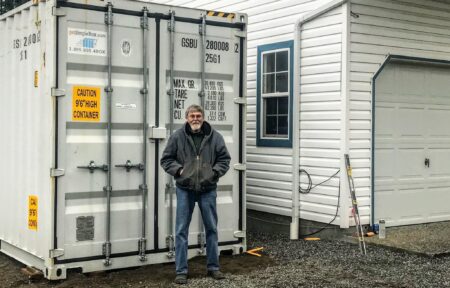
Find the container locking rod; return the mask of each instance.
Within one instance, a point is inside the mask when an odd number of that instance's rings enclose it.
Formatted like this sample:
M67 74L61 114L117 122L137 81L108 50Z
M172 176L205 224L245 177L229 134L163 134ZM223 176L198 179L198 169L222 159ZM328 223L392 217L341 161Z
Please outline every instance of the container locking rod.
M133 163L129 160L127 160L125 164L115 165L115 167L120 167L125 168L127 172L130 172L131 169L136 168L142 171L143 169L144 171L144 164L141 163L137 164L131 164Z
M108 81L105 90L107 94L107 138L107 157L108 167L111 167L112 161L112 98L113 94L112 81L112 34L113 18L112 5L109 1L107 4L107 11L105 14L105 23L107 26L107 49L108 53L107 58L108 70L107 68L108 76ZM105 255L104 266L111 266L111 244L110 240L111 232L111 200L112 188L111 169L108 169L107 176L107 185L104 189L106 193L106 239L104 245L104 257Z
M99 169L97 170L102 170L106 172L109 170L108 167L109 166L105 164L97 166L95 163L95 161L91 160L87 166L77 166L77 168L84 169L89 169L90 171L90 173L94 173L94 170Z

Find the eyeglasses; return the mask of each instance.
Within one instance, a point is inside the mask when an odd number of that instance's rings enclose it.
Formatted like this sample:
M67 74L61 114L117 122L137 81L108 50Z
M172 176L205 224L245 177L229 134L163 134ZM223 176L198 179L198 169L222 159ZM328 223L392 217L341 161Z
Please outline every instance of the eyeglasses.
M203 118L203 115L201 114L189 114L188 117L194 119L198 119Z

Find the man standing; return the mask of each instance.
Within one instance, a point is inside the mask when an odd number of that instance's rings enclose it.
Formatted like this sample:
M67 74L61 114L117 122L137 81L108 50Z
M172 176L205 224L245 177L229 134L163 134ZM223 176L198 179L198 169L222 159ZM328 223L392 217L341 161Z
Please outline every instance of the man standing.
M224 175L229 169L230 157L223 138L208 122L204 121L204 109L198 105L191 105L186 110L185 114L186 122L182 128L177 130L169 139L161 159L161 165L165 171L174 177L176 181L176 194L177 198L175 252L176 270L175 284L186 284L188 270L187 259L189 227L196 201L198 202L206 232L206 246L208 275L217 280L224 279L224 275L219 270L218 239L217 224L218 220L216 207L217 187L218 179Z

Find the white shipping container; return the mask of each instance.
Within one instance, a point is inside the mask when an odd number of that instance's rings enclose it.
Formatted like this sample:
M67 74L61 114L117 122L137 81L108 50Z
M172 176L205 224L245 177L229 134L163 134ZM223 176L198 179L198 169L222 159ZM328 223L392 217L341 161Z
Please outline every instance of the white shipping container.
M169 135L184 123L184 111L192 103L204 104L206 118L223 136L232 157L230 171L219 181L217 202L219 221L219 249L240 253L246 250L245 205L245 135L246 15L237 13L223 13L130 1L111 1L66 1L28 2L0 16L0 134L0 158L5 164L0 169L0 251L28 265L41 269L47 279L65 279L67 269L80 268L85 272L113 269L174 261L174 229L176 202L172 180L158 164ZM205 254L205 239L199 211L196 207L190 228L188 257Z

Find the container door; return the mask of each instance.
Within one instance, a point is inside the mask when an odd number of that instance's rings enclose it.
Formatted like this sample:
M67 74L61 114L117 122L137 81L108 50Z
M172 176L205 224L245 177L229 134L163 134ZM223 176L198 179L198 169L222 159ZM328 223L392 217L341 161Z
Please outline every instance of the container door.
M143 96L141 92L143 85L143 34L140 17L114 14L112 29L112 48L108 51L108 30L105 21L105 13L78 9L67 9L67 16L59 18L58 37L59 35L58 80L59 88L65 89L66 95L58 98L57 161L59 168L65 169L65 175L57 179L57 248L63 248L65 255L57 259L68 261L99 259L103 258L109 230L112 255L136 255L138 251L138 243L142 235L142 226L144 222L146 232L153 231L153 205L148 205L147 217L142 218L142 192L139 186L143 184L143 108ZM108 96L104 89L108 86L108 53L112 53L112 89L111 114L112 120L111 165L108 165L108 134L107 130L108 116ZM108 213L107 192L107 172L109 168L111 172L111 186L110 213ZM148 202L152 202L153 193L149 191ZM152 149L150 141L145 141L148 149ZM153 244L150 240L146 243L149 250ZM153 54L152 48L148 45L148 54ZM153 161L149 152L147 162ZM147 183L148 187L153 187L153 183ZM150 22L149 32L153 29ZM155 165L148 165L152 170ZM149 78L153 78L151 71Z
M175 129L180 129L185 122L185 109L192 104L201 104L200 94L202 86L202 67L201 62L205 60L205 97L204 102L205 120L223 135L228 149L231 155L230 171L218 182L217 197L219 244L231 244L237 240L234 236L234 232L240 229L240 206L239 171L233 167L239 163L240 119L240 105L235 103L234 99L239 97L240 54L241 50L240 38L235 35L238 29L234 28L206 25L206 45L203 56L202 51L202 39L199 33L199 24L195 24L175 21L174 50L174 63L173 80L170 79L170 33L164 33L161 37L161 90L160 94L165 96L160 101L161 121L170 131L170 117L173 118ZM174 235L176 200L176 196L171 194L165 187L168 181L167 176L163 171L159 197L161 210L159 217L160 236L159 243L166 243L167 235ZM198 206L196 204L189 232L189 243L190 247L203 245L203 226ZM174 85L174 113L170 115L170 100L166 92L170 90L170 80ZM161 21L161 31L168 31L167 25L170 21ZM160 154L168 141L163 141Z

